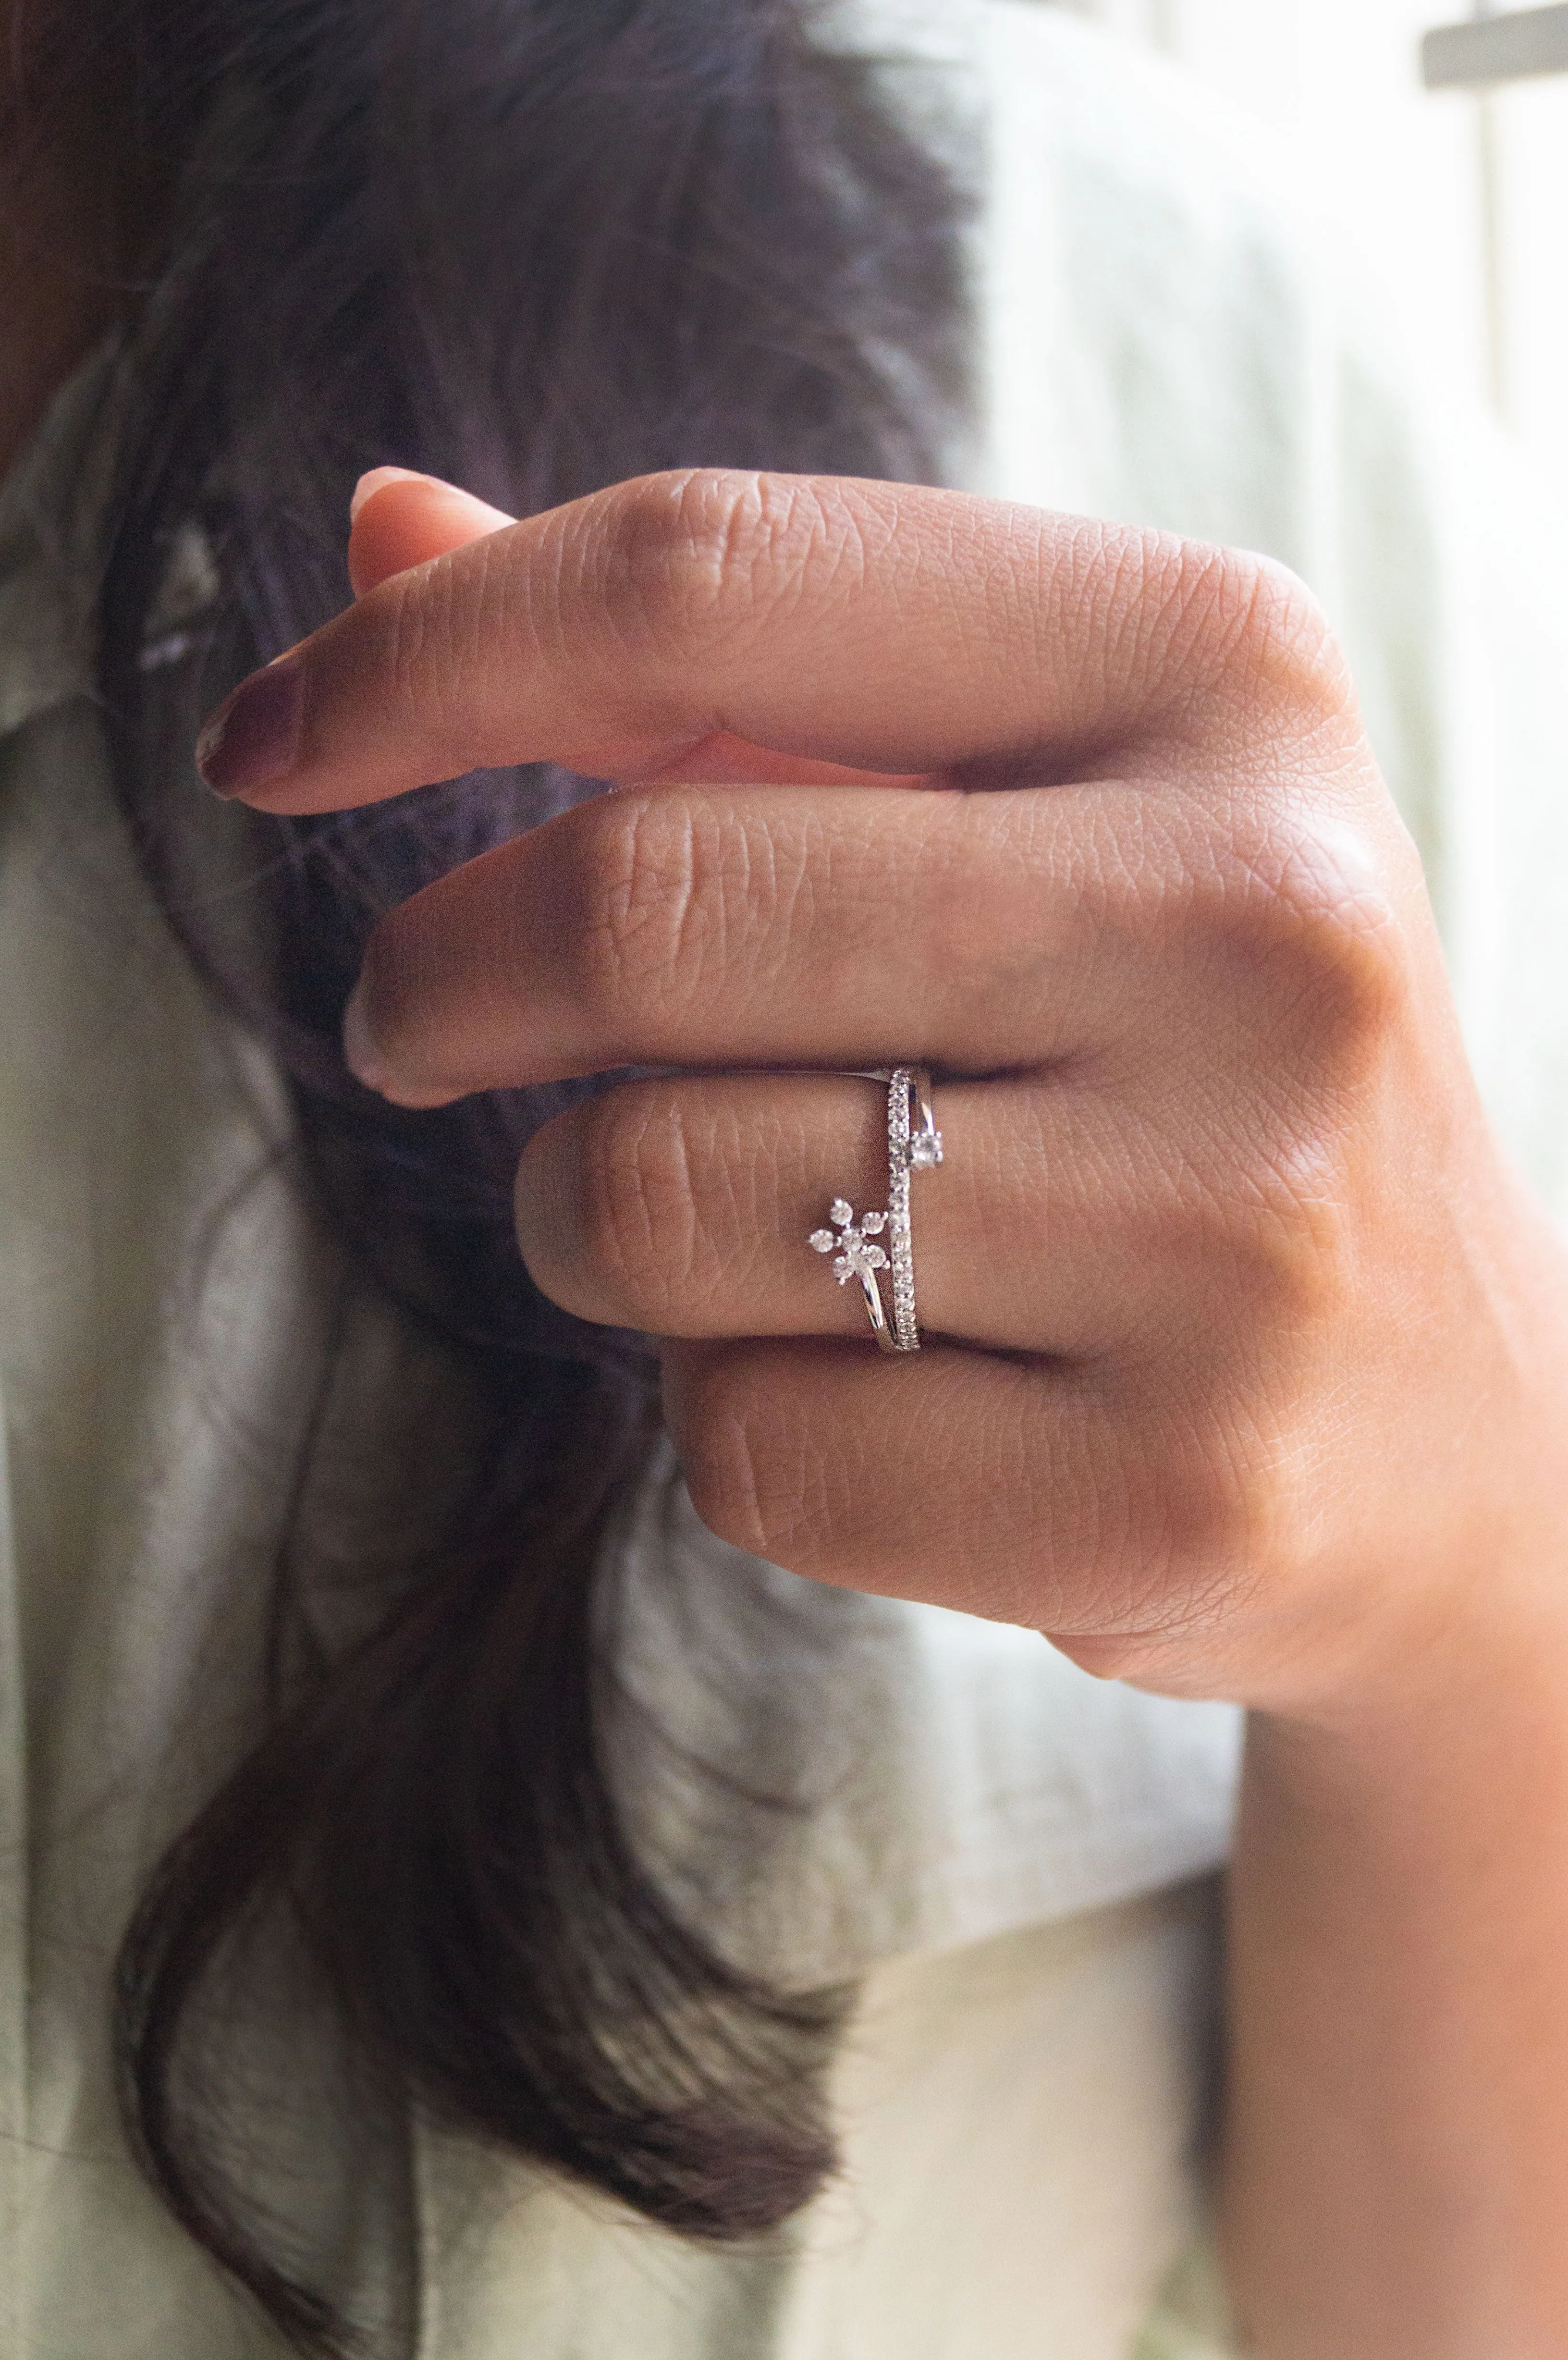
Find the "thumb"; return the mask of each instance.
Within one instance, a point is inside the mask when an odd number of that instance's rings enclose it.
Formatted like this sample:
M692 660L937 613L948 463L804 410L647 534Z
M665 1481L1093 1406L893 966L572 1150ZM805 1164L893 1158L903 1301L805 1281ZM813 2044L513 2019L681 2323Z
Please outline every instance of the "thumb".
M516 521L511 517L442 480L395 466L376 467L359 479L352 500L348 568L356 599L391 575L473 541Z

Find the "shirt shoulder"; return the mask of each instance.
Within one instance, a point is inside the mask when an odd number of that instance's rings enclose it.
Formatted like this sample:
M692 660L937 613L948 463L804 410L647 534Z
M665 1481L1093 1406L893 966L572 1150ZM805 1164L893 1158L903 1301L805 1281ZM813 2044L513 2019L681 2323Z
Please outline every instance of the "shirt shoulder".
M1322 453L1326 353L1365 344L1350 277L1250 126L1189 75L1058 10L1028 0L985 0L974 23L984 159L976 264L986 415L985 489L1269 552L1307 574L1323 568L1312 497Z

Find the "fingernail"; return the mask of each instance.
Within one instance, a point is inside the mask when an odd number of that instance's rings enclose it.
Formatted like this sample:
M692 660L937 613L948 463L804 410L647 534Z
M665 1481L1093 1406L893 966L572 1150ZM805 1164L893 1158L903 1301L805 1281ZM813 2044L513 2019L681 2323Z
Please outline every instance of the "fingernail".
M419 472L393 465L384 465L372 469L360 476L351 497L350 509L351 524L354 521L365 504L387 485L398 481L424 481L432 480Z
M345 1009L343 1025L343 1043L345 1060L351 1072L368 1088L382 1090L387 1077L387 1069L374 1041L365 1011L362 988L356 984Z
M299 661L286 656L244 681L209 720L196 743L195 764L206 784L219 796L233 797L256 790L287 774L295 765L299 752L304 697L304 669Z

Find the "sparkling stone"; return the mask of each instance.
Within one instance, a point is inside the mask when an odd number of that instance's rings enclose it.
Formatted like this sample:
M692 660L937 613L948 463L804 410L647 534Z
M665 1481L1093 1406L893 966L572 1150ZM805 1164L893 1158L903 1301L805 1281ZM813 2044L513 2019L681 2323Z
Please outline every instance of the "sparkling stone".
M841 1197L834 1199L830 1208L830 1218L839 1229L848 1229L854 1221L853 1207L847 1200Z
M838 1236L833 1231L826 1229L820 1229L811 1234L809 1240L810 1246L821 1255L836 1251L840 1243Z
M941 1132L915 1134L909 1142L909 1160L911 1168L915 1170L929 1170L940 1165L942 1160L942 1142Z
M873 1236L879 1234L885 1228L887 1221L887 1214L879 1211L868 1213L865 1216L861 1226L866 1234Z

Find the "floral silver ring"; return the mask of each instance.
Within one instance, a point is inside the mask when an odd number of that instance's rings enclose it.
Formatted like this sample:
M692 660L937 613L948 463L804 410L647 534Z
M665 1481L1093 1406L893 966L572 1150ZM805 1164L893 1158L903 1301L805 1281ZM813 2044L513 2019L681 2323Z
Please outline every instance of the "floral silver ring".
M818 1254L833 1254L833 1273L841 1285L859 1280L872 1328L882 1349L890 1353L919 1350L920 1340L916 1311L909 1201L911 1174L936 1168L942 1163L942 1139L933 1119L930 1070L920 1066L901 1066L868 1076L887 1084L888 1208L866 1214L857 1221L849 1199L834 1198L828 1216L833 1227L814 1230L807 1242ZM891 1319L883 1298L880 1273L890 1272L892 1298ZM877 1241L886 1232L887 1248Z

